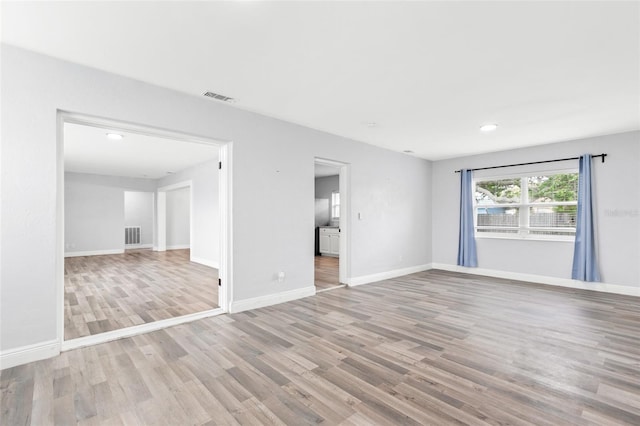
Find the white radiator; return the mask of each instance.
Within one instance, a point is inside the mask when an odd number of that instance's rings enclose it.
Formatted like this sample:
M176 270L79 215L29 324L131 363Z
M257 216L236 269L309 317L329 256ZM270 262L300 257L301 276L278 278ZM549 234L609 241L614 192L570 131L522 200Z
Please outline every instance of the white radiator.
M125 245L141 245L141 226L125 226Z

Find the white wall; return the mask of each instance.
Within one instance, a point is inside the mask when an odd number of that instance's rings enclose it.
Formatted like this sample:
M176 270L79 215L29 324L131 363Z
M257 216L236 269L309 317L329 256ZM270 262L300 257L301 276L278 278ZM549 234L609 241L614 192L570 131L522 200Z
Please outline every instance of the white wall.
M331 202L332 192L339 191L339 175L328 176L317 178L315 180L315 196L316 202L315 221L315 225L318 226L328 225L331 219Z
M115 250L124 251L124 201L121 189L113 187L96 185L73 181L67 181L65 187L65 253L72 254L76 252L111 252Z
M190 180L192 184L190 196L187 188L177 192L173 191L167 192L167 247L172 248L191 248L192 260L217 268L219 264L219 249L218 160L215 159L157 180L65 172L65 190L69 195L65 202L65 253L124 250L123 229L125 225L142 227L142 245L154 245L154 194L156 188ZM190 241L190 222L191 218L193 222L194 241ZM190 213L190 201L193 205L194 212ZM124 203L117 197L124 198ZM119 227L121 231L114 231Z
M593 173L599 246L600 266L603 281L608 284L636 287L640 286L640 166L640 132L632 132L494 153L435 162L433 166L433 262L455 266L457 255L459 195L459 175L454 170L579 156L586 153L596 154L607 153L606 162L602 164L599 159L593 159ZM479 268L567 279L571 277L573 242L490 239L477 239ZM577 168L577 161L474 172L479 176L494 176L529 171L562 169L570 167Z
M71 255L76 254L124 251L124 243L125 209L124 195L125 189L135 189L148 190L156 185L152 180L106 176L66 172L65 177L65 254Z
M152 246L154 237L154 196L153 192L124 191L124 214L125 226L141 226L141 238L140 245L147 246Z
M168 176L158 181L158 187L166 186L191 180L191 194L193 211L191 216L193 231L191 244L191 260L218 268L220 256L219 250L220 244L219 199L219 180L218 159L215 159ZM167 240L168 245L172 244Z
M349 269L350 278L427 264L431 261L431 164L426 161L227 106L195 94L187 95L111 74L61 61L3 44L1 53L2 115L2 148L1 171L2 199L0 335L2 351L50 341L57 339L56 244L57 110L71 111L233 142L233 250L234 301L313 287L313 226L314 158L325 158L349 163L352 200L350 239L352 243ZM285 271L286 277L282 283L275 278L278 271ZM363 212L363 220L356 220L357 212Z
M168 249L177 248L190 248L190 204L191 192L189 187L166 191L166 244Z

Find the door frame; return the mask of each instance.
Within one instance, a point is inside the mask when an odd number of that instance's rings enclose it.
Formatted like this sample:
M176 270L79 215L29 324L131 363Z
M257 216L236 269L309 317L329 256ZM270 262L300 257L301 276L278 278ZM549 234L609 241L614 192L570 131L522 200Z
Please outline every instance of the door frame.
M232 180L233 142L152 127L153 126L141 125L74 112L57 110L56 149L56 278L56 337L60 352L141 334L200 319L227 313L233 294L233 277L232 270L233 264L232 225L232 196L233 184ZM171 139L178 141L219 146L219 161L224 167L219 168L219 207L220 229L220 262L219 275L220 281L218 301L219 308L154 322L64 341L64 216L64 123L77 124L100 128L112 131L121 131Z
M350 175L350 164L343 162L324 158L314 157L314 165L317 164L335 167L338 168L340 200L340 219L339 223L340 233L339 266L339 284L349 284L350 270L351 246L350 242L351 236L350 228L351 222L350 220L351 216Z

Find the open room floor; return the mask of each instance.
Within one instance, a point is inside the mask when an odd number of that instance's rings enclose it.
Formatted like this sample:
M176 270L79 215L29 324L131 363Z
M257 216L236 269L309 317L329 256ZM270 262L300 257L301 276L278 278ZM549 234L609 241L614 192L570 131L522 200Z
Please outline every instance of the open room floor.
M65 258L65 340L96 334L132 326L204 311L218 307L218 270L189 261L189 249L158 252L147 250L127 250L124 254Z
M339 258L330 256L315 256L314 264L315 266L315 273L314 277L315 281L315 286L317 290L324 290L333 288L340 285L339 278Z
M154 424L342 424L346 425L503 424L528 425L640 424L640 298L576 290L438 271L428 271L373 284L327 292L299 300L237 314L219 316L113 342L65 352L58 357L5 370L0 373L4 424Z

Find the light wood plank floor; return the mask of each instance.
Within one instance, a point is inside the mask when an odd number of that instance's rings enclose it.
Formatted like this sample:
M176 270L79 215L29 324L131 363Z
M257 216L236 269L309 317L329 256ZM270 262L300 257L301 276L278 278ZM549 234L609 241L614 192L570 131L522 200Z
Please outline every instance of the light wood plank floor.
M315 256L315 286L317 290L329 289L340 285L339 280L339 258L330 256Z
M0 375L2 424L17 425L220 424L437 425L640 425L640 298L558 288L436 271L428 271L374 284L326 292L297 301L243 313L218 316L143 335L63 353L59 357L5 370Z
M208 310L218 306L218 273L216 269L190 262L188 249L157 252L150 250L127 250L124 254L65 258L65 340L81 337L155 321Z

